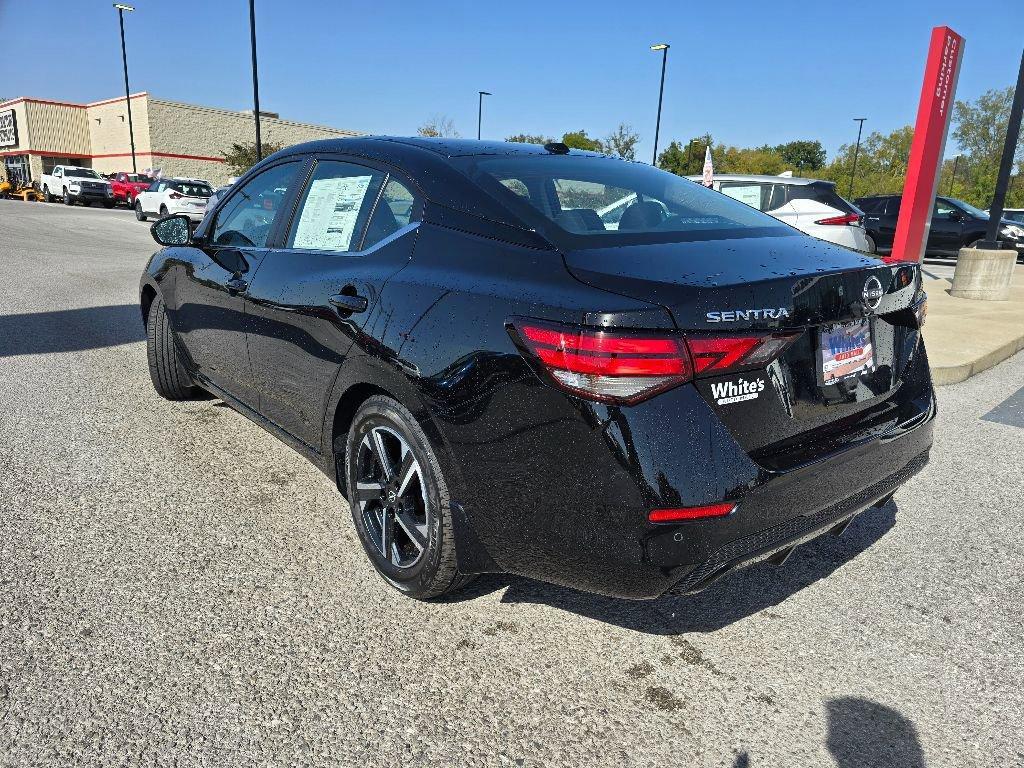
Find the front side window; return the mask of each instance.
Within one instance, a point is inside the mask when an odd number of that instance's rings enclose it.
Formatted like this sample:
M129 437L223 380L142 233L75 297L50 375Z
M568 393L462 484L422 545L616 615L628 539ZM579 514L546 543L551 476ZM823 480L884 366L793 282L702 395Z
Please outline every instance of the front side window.
M551 234L571 247L600 247L613 245L718 239L725 237L795 236L794 230L759 211L691 181L650 166L613 159L572 155L474 156L453 159L463 172L502 202L528 226L557 227ZM745 185L755 187L760 201L761 185ZM527 198L519 192L524 188L530 192Z
M359 250L366 222L386 176L383 172L355 164L337 161L319 161L302 198L287 245L293 249L345 252Z
M933 211L933 217L940 218L950 218L950 214L956 212L955 208L947 203L940 201L936 201Z
M243 247L264 247L274 224L280 214L285 197L300 164L294 161L277 165L260 173L235 192L219 212L212 233L212 242L216 245Z

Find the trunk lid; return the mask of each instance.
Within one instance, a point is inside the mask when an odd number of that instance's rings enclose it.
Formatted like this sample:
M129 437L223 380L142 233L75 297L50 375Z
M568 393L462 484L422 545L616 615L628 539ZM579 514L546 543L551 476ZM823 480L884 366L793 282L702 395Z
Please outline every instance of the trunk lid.
M795 337L781 355L768 365L696 378L695 386L745 449L771 467L780 468L804 459L809 439L835 441L840 431L853 439L869 428L879 429L900 421L911 392L899 395L901 384L918 346L919 329L912 308L921 290L917 265L887 265L874 258L804 236L788 236L581 249L564 253L567 267L579 280L603 290L665 306L686 336L740 336L759 332L790 333ZM873 352L873 366L835 378L823 371L824 357L834 366L855 350L866 348L857 339L870 341Z

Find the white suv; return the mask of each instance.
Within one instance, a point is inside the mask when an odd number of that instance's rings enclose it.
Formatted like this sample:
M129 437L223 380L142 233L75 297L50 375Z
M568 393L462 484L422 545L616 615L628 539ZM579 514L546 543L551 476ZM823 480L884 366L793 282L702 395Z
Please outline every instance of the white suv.
M208 183L198 179L171 178L158 180L151 185L149 189L138 194L135 201L136 218L140 221L146 221L149 216L165 216L175 214L185 214L195 221L200 221L205 214L208 200L213 192Z
M833 182L789 176L716 174L713 180L714 189L760 210L814 237L860 251L875 252L875 246L863 227L863 212L838 194ZM701 176L689 176L691 180L701 182Z

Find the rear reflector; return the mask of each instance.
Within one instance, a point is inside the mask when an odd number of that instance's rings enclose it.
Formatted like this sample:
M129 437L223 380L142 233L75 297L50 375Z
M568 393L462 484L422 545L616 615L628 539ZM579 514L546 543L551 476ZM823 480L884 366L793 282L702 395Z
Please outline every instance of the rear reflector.
M661 509L652 510L649 514L649 522L654 523L667 523L727 516L738 506L732 502L696 507Z
M849 214L817 220L815 223L821 225L858 225L861 221L861 216L858 214Z

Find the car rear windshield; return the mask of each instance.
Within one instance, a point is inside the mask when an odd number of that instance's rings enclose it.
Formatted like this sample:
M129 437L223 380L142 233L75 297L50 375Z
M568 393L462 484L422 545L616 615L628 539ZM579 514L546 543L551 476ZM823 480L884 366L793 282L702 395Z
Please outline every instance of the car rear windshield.
M501 200L527 224L544 230L571 247L587 247L732 238L793 235L797 233L779 221L733 199L681 177L644 164L591 155L530 155L526 156L474 156L455 159L470 177Z
M175 182L170 184L170 188L186 196L201 197L210 197L213 193L210 187L204 184L181 182Z

